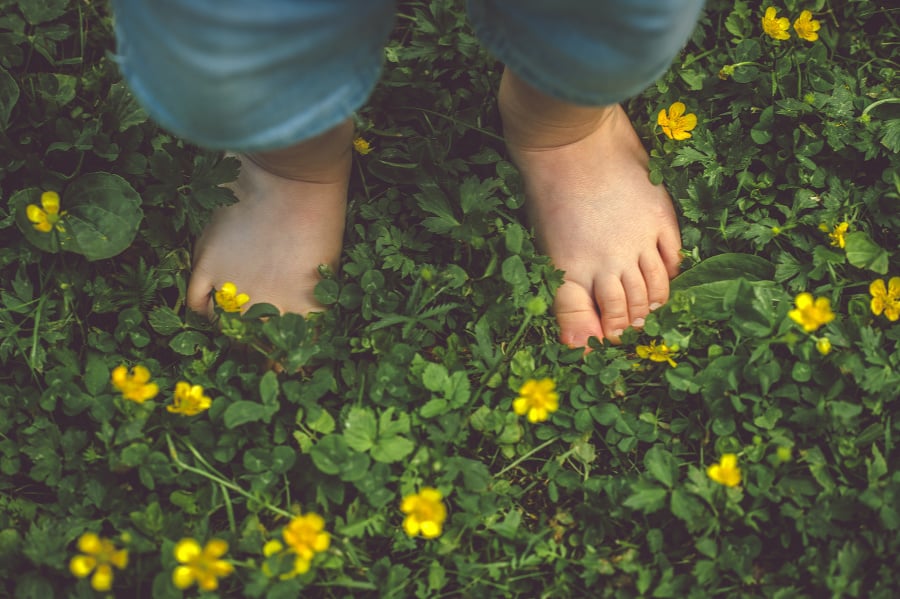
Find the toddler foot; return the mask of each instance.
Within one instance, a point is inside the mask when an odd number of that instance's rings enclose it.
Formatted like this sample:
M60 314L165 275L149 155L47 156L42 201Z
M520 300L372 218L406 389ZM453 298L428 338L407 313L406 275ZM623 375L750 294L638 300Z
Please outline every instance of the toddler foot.
M233 189L239 201L235 204L217 210L194 248L193 271L188 290L188 307L202 314L213 315L211 291L230 281L236 285L238 292L249 294L251 303L271 303L283 311L303 314L323 309L314 297L314 288L320 279L317 268L322 263L336 271L342 246L351 158L352 125L348 122L319 137L294 147L274 152L240 156L241 170Z
M641 327L648 313L668 301L669 279L678 274L680 234L671 200L663 187L650 184L648 176L648 157L621 106L591 108L574 106L546 97L507 70L503 78L499 99L508 148L524 179L527 209L540 247L550 256L556 266L565 271L564 284L559 288L553 308L560 327L560 341L572 347L586 346L590 336L605 337L616 343L627 326Z

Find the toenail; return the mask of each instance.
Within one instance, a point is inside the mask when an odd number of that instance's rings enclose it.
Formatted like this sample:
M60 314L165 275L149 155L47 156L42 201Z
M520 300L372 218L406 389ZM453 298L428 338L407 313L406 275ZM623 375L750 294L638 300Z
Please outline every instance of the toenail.
M613 336L615 337L619 337L622 335L624 331L621 329L617 329L613 331Z
M658 309L662 304L655 302L654 302L649 305L649 309L652 311Z
M631 326L635 328L639 328L643 326L645 323L645 319L643 318L636 318L631 324Z

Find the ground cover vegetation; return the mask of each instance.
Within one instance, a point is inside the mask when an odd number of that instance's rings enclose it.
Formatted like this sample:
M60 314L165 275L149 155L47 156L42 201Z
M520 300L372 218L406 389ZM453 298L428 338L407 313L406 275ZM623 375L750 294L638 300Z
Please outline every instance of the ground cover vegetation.
M685 248L684 272L673 284L672 300L617 346L595 342L589 354L559 346L549 305L562 277L536 250L523 213L521 183L504 153L494 95L500 70L472 36L460 1L401 1L381 83L360 114L346 244L339 272L325 272L316 293L329 311L306 319L258 305L241 314L242 290L226 285L216 294L218 322L214 327L184 309L191 243L213 208L234 200L220 185L236 178L236 161L189 146L151 124L120 81L114 62L111 18L104 3L85 0L1 0L0 19L0 595L19 598L88 597L395 597L892 597L900 584L900 347L900 270L896 262L900 224L900 96L897 10L879 2L711 0L687 47L659 83L625 105L651 153L651 178L666 184L677 204Z

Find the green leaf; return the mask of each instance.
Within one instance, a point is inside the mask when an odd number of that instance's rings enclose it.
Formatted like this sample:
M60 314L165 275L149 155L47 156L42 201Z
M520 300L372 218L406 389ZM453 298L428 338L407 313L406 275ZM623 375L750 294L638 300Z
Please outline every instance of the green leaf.
M18 2L19 9L28 22L33 25L38 25L57 18L64 14L69 4L68 0L48 0L30 1Z
M95 396L106 390L110 382L110 370L101 356L95 353L90 353L87 357L84 376L85 387L90 394Z
M668 493L666 489L653 485L644 485L636 489L632 495L625 499L623 503L626 507L646 513L651 513L657 511L663 507L665 499Z
M338 282L332 279L325 279L318 282L314 290L314 295L319 302L326 306L333 304L338 301L340 289Z
M428 363L425 368L422 375L422 380L426 389L433 392L444 392L449 382L449 374L446 368L442 364L434 363Z
M530 285L524 263L519 255L512 255L504 260L501 267L503 279L513 287L514 293L519 294L526 292Z
M148 119L148 115L136 100L133 95L125 84L120 81L111 85L107 101L119 132L122 132L136 125L146 122Z
M660 445L654 445L645 455L644 460L644 464L651 476L669 488L672 488L677 477L678 468L674 456Z
M223 417L226 428L231 429L250 422L263 421L268 421L274 413L271 408L256 402L244 400L240 400L233 403L226 408Z
M287 313L279 317L274 317L266 321L263 325L262 329L267 338L278 348L285 351L290 351L299 347L306 337L307 328L305 319L301 315L293 313Z
M339 435L327 435L314 445L310 453L310 457L317 468L322 472L326 474L335 475L341 472L342 464L348 460L352 455L351 451L343 437Z
M890 253L875 243L866 232L858 231L846 234L846 252L848 261L854 266L871 270L884 276L888 272Z
M185 327L177 313L167 306L158 306L149 313L148 320L151 327L158 333L162 335L170 335L179 331Z
M445 414L449 409L449 404L446 399L434 398L425 403L420 409L419 412L422 417L428 419L436 417Z
M774 276L776 266L771 262L756 255L737 253L725 253L707 258L692 268L682 273L670 282L672 291L685 289L701 284L741 278L751 281L771 280Z
M103 172L83 174L69 186L61 197L61 211L68 212L60 221L66 232L59 237L62 249L83 255L90 261L113 257L128 248L134 239L143 216L140 197L127 181L116 175Z
M207 337L202 333L195 331L185 331L175 336L168 344L177 353L187 356L196 354L200 347L205 347L207 342Z
M358 407L353 407L349 412L346 420L344 424L343 436L348 445L355 450L361 452L367 451L374 446L377 435L377 425L374 413L369 409Z
M8 126L12 111L19 98L20 92L19 88L14 78L4 69L0 66L0 131L5 131Z
M415 446L412 441L400 436L380 437L375 445L371 451L372 458L379 462L388 463L397 462L404 459L414 450Z
M279 392L279 385L278 378L275 372L269 369L262 377L259 384L260 397L263 404L268 405L273 405L277 406L277 400Z

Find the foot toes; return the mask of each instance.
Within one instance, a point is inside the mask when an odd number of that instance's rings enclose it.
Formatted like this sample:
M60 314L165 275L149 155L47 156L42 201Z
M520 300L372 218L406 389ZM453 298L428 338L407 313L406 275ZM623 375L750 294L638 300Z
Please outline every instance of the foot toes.
M613 276L608 276L597 283L595 287L596 303L599 308L601 325L607 336L613 343L618 343L620 336L631 323L629 318L628 301L625 289L621 280Z
M603 338L603 331L594 300L584 287L568 280L558 290L554 303L554 312L560 327L560 341L570 347L585 347L590 337Z
M668 301L669 293L669 269L665 264L663 259L656 251L652 253L642 256L640 260L640 271L646 286L646 290L649 310L654 310Z

